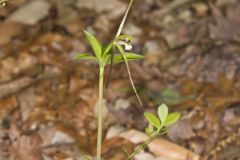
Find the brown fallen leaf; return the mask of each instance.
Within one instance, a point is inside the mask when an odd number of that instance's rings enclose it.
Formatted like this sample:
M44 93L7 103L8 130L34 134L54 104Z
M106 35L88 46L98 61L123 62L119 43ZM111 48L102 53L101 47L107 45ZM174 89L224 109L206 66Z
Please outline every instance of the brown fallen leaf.
M21 132L15 127L11 127L9 133L12 144L12 145L9 150L10 155L13 160L43 160L41 154L41 146L42 140L40 136L35 132L26 134L21 134Z
M96 124L96 120L94 116L94 109L97 103L97 98L95 90L85 89L86 90L82 90L80 95L81 99L76 100L73 105L72 107L68 106L62 106L57 110L58 116L57 120L67 126L74 128L74 129L79 132L77 133L83 136L88 136L87 139L89 143L90 144L95 141L96 137L92 136L89 136L96 133L95 131L97 127Z
M240 116L238 115L240 110L239 108L240 107L236 105L236 107L226 109L222 118L224 123L229 126L234 125L236 126L240 124Z
M193 130L193 128L191 124L188 120L182 120L172 126L169 130L167 134L171 140L177 141L184 140L192 138L196 136Z
M217 0L216 3L217 6L220 7L231 5L233 5L238 1L236 0Z
M213 112L216 111L214 112L219 111L217 112L221 111L228 106L232 104L240 103L240 97L234 96L213 96L215 97L210 97L206 98L208 102L211 107L211 109Z
M126 160L126 155L124 151L123 152L123 148L130 153L134 150L134 145L130 142L125 139L117 137L113 138L112 138L103 142L102 151L103 157L107 160Z
M224 17L217 7L210 3L210 6L213 13L213 15L216 19L216 25L210 24L209 27L210 37L213 39L229 41L230 40L238 39L240 35L240 29L239 27L240 23L238 15L240 14L235 14L237 12L235 11L234 11L235 13L233 14L231 14L232 11L229 12L229 16L228 17ZM237 10L239 9L237 8L234 9Z
M41 138L37 134L33 134L31 135L23 135L19 138L15 147L16 151L16 154L15 159L20 160L42 160L40 146L41 142Z
M166 160L190 160L188 159L195 160L200 160L200 156L185 148L183 148L183 147L173 143L164 139L159 139L161 138L154 140L153 142L149 144L149 150L157 156L162 158Z
M15 96L12 96L5 98L0 101L0 119L5 118L5 116L6 116L15 109L16 109L18 105L17 98Z
M35 81L31 78L27 77L22 77L24 78L20 78L16 80L6 83L2 84L0 84L0 99L9 95L15 93L19 92L20 90L25 88L32 84Z
M167 14L167 13L171 12L175 9L182 6L188 4L186 3L190 3L195 1L197 0L176 0L178 1L173 1L170 3L164 6L162 9L155 11L153 15L155 16L151 18L161 18ZM161 3L160 1L156 3Z
M25 25L15 22L5 22L0 25L0 46L8 43L14 38L20 36L23 32L23 31L26 27Z
M193 25L181 25L181 26L170 31L167 31L163 32L163 35L170 48L172 49L183 46L191 42L191 36L190 36L193 29Z
M0 83L2 83L13 80L14 79L17 77L26 75L27 76L32 76L37 74L40 70L40 66L37 65L37 58L27 52L19 52L17 57L13 56L9 56L5 58L3 58L0 62ZM5 52L8 53L12 53L10 52Z
M128 79L120 79L118 80L112 80L110 84L110 88L109 86L107 93L106 91L105 97L109 100L114 100L118 97L122 97L127 95L127 90L129 86L129 82Z
M85 79L78 77L80 76L74 75L73 77L72 75L69 83L69 91L68 89L69 94L74 94L72 95L76 94L88 84L88 81Z
M30 88L20 93L18 97L19 103L20 103L21 115L22 120L25 121L27 120L30 114L33 110L35 106L34 95L34 89L32 88Z
M199 155L196 154L189 150L171 142L167 140L160 138L158 138L154 140L148 145L149 151L153 153L161 159L168 160L187 160L191 159L194 160L198 160L200 159ZM148 138L148 137L145 133L135 130L131 130L120 134L119 136L126 139L135 144L138 144L143 142L147 140Z

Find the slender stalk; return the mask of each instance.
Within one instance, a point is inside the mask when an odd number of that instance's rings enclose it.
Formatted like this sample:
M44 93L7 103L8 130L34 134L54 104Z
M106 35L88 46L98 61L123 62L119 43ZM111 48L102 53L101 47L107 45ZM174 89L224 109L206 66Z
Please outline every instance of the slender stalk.
M103 121L103 117L102 113L103 111L102 107L103 108L102 104L103 96L103 87L104 71L104 66L101 66L100 64L99 79L99 97L98 104L99 102L98 107L98 127L97 144L97 160L101 160L101 152L102 136L102 131Z
M132 78L130 69L127 58L125 54L124 50L120 45L116 45L118 48L120 52L123 56L124 61L126 66L129 78L131 84L135 94L141 106L142 106L142 102L139 96L135 86Z
M136 154L140 153L141 151L145 149L148 145L149 144L155 139L161 135L163 133L157 133L149 137L149 139L148 139L144 142L138 146L132 154L128 156L127 160L132 160Z

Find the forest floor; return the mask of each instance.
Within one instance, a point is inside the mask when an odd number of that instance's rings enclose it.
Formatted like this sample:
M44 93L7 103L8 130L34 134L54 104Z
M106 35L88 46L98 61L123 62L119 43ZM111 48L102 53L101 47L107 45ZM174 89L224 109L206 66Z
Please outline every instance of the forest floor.
M163 102L169 105L171 111L177 111L182 114L181 121L172 127L167 134L156 141L145 151L136 156L136 160L187 160L191 159L220 160L229 160L240 159L240 33L240 2L236 0L172 0L145 0L139 1L135 0L123 32L134 37L133 52L144 55L146 59L136 62L130 62L132 74L143 103L141 108L131 88L124 64L114 65L112 77L109 87L104 90L104 126L103 157L107 160L126 160L122 147L124 147L130 152L145 138L144 129L147 124L143 116L144 111L156 112L157 106ZM82 29L88 30L105 43L113 38L128 4L127 0L27 0L9 0L6 6L0 8L0 160L81 160L86 155L94 155L97 133L96 117L98 96L98 66L89 62L75 62L72 57L78 53L92 52L84 39ZM107 67L106 79L109 72Z

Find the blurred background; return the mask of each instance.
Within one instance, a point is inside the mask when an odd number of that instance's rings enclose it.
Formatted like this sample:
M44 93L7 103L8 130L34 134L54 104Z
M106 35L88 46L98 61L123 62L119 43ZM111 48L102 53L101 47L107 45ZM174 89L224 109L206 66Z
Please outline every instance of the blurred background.
M135 0L125 26L123 32L134 37L133 52L144 55L146 59L130 63L133 78L143 103L141 108L130 85L127 72L124 64L114 65L112 77L109 88L105 89L104 98L104 125L103 156L106 160L127 160L122 147L131 153L136 145L142 142L145 136L144 129L147 124L143 116L144 111L156 112L158 105L164 102L169 106L171 111L179 111L182 115L181 120L170 129L168 133L152 143L149 148L136 156L135 160L195 160L199 159L230 160L240 160L240 44L240 0ZM98 65L88 62L75 62L72 57L78 53L92 53L83 36L82 29L86 29L106 44L113 39L126 9L128 4L128 0L9 0L4 7L0 7L0 160L79 160L95 155L95 149L97 130L96 118L98 95ZM108 66L105 81L109 72Z

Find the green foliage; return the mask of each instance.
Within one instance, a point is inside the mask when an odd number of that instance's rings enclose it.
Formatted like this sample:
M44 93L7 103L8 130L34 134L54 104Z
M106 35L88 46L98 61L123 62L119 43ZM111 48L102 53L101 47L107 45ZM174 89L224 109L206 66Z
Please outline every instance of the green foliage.
M97 39L97 38L93 36L93 35L86 31L84 31L85 36L92 48L94 52L95 56L92 56L88 54L84 53L77 54L74 58L76 60L84 60L97 62L99 65L103 66L107 65L111 63L111 52L113 48L117 47L119 50L121 54L118 54L114 53L113 62L113 64L124 62L125 62L125 59L129 61L142 59L145 57L138 54L125 51L122 46L118 45L115 41L111 42L108 46L104 48ZM120 37L129 37L131 36L124 35L120 35Z
M75 60L80 60L78 61L82 60L85 60L98 62L98 59L95 57L85 53L81 53L83 54L79 54L74 57Z
M112 47L113 49L114 43L112 42L108 45L106 46L108 47L104 47L103 50L103 59L104 59L108 58L105 56L109 56L111 53Z
M131 60L129 61L133 60L137 60L142 59L145 57L140 55L139 55L135 53L132 53L126 52L124 53L128 61ZM117 63L124 62L124 58L123 55L119 54L118 54L114 56L114 61L113 59L114 64Z
M158 108L158 117L155 115L149 112L145 112L144 115L147 120L149 123L149 124L145 131L146 131L147 134L150 135L158 134L165 130L166 127L175 123L180 119L180 113L177 112L171 113L168 112L168 108L166 104L161 104Z
M86 31L84 31L84 34L86 38L91 46L98 60L101 60L102 56L102 47L100 43L97 39L96 37L95 37L90 33Z
M167 117L167 118L164 124L167 126L171 125L175 123L179 120L181 115L179 114L181 113L175 112L174 113L170 113Z
M145 130L145 131L148 135L152 135L150 134L154 132L154 127L150 122L148 126Z
M158 108L158 116L155 115L149 112L145 112L144 115L148 122L149 122L148 126L145 130L148 135L149 135L149 139L148 139L141 144L137 146L133 153L129 154L127 153L128 158L126 159L128 160L132 160L136 154L140 153L145 148L147 147L149 143L150 143L159 136L167 131L167 126L168 126L175 123L176 122L180 119L180 114L176 112L168 114L168 108L166 104L161 104Z
M161 104L158 108L158 115L162 123L163 124L164 124L166 119L168 115L168 106L167 108L166 104Z
M144 115L145 117L152 126L154 126L159 129L161 126L161 124L159 118L150 112L145 112Z

